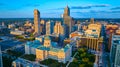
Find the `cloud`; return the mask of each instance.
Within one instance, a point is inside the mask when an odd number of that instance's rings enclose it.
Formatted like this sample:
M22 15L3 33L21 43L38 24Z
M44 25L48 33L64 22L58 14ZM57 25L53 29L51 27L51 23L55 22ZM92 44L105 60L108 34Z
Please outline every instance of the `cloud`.
M100 4L96 5L92 5L91 7L107 7L111 5L108 4Z
M71 9L89 9L95 7L107 7L111 5L105 4L97 4L99 5L94 5L82 6L72 6Z
M110 9L112 10L116 10L120 9L120 6L116 7Z
M90 13L120 13L120 11L114 11L110 10L106 11L99 11L91 10Z
M74 12L71 13L75 13L102 13L100 14L107 13L105 14L110 13L120 13L120 11L116 11L108 10L104 11L98 10L89 10L91 11L83 12L78 11Z
M82 6L71 6L70 9L90 9L94 7L107 7L111 5L108 4L97 4L95 5ZM49 9L50 10L62 10L66 7L63 7L61 8Z
M41 5L39 4L27 4L23 6L30 7L37 7Z
M90 6L75 6L71 7L71 9L90 9L92 7Z

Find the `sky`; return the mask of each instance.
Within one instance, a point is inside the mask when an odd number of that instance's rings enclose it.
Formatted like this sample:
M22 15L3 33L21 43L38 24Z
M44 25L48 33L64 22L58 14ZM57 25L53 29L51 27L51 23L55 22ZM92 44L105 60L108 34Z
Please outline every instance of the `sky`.
M38 9L40 12L40 16L43 18L60 18L64 11L64 8L68 5L70 9L70 15L74 18L120 18L120 0L0 0L0 18L33 18L33 13L34 9Z

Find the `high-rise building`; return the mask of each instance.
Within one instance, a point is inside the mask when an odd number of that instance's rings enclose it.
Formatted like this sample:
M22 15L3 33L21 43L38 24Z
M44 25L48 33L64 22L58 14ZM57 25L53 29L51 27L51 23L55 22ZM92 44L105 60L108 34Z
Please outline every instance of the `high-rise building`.
M113 66L118 67L120 67L120 42L119 40L119 45L117 45L115 58L115 65Z
M0 67L3 67L2 57L1 46L0 47Z
M68 6L64 9L64 13L63 16L70 16L70 8Z
M70 17L70 10L68 6L64 9L63 19L64 21L65 26L66 25L68 32L67 36L68 35L72 32L72 27L74 24L73 18Z
M53 33L54 26L54 22L50 21L46 22L46 35L49 35Z
M35 32L33 33L40 35L40 13L36 8L34 11L34 28Z
M114 34L115 32L119 27L119 25L115 24L107 24L106 27L106 32L107 36L106 36L108 39L108 49L110 52L111 46L112 36L113 32Z
M56 22L54 28L54 33L56 34L60 34L64 35L65 33L64 25L63 27L61 24L61 22Z
M118 33L120 32L115 31L117 32L113 34L112 35L111 47L110 54L110 61L111 67L120 67L120 58L119 60L120 54L120 35L116 33Z

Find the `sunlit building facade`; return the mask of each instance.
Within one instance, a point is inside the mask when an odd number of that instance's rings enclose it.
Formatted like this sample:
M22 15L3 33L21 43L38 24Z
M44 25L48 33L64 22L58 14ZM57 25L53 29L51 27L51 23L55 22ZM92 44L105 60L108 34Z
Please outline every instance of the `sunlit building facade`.
M36 8L34 11L34 28L35 32L33 33L40 35L41 34L40 31L40 13Z
M68 6L67 7L65 7L65 9L64 9L63 20L64 20L64 23L66 26L67 27L66 29L67 29L68 32L67 35L69 35L72 32L72 27L74 24L73 18L70 17L70 8ZM69 37L69 36L68 37Z
M65 35L65 28L62 24L61 26L61 22L56 22L54 28L54 33L57 34Z
M49 21L47 22L46 23L46 35L51 35L54 31L54 22L53 21Z
M36 60L41 61L42 61L49 58L56 60L58 60L58 62L62 62L65 63L70 60L72 53L72 47L68 44L64 47L59 47L57 42L52 42L49 36L45 36L44 39L43 43L42 43L38 40L33 41L35 42L28 42L25 46L25 53L28 54L35 54L36 56Z
M120 33L119 35L120 31L120 30L117 30L116 33L112 34L111 48L110 53L110 61L111 67L119 67L120 65L120 57L119 59L120 55Z

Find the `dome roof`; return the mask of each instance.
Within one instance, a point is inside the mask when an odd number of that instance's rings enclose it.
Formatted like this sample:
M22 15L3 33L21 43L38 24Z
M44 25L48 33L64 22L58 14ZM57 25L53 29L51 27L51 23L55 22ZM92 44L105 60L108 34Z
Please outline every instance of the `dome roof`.
M45 36L45 40L51 40L49 36Z

